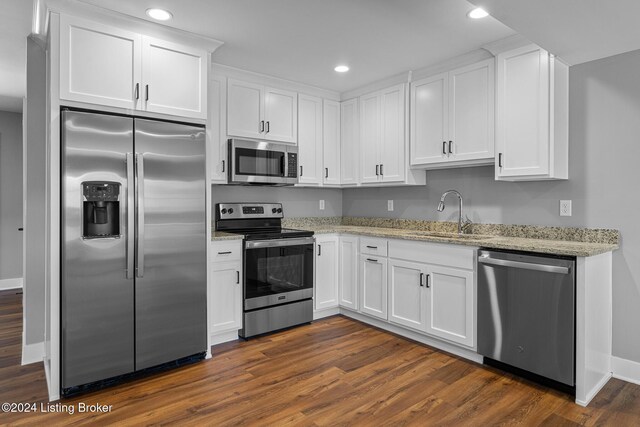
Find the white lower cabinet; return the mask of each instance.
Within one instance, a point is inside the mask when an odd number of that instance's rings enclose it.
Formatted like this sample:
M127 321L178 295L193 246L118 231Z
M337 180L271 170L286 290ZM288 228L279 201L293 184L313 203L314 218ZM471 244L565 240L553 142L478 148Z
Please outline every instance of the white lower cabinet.
M225 260L211 263L211 288L209 294L209 334L214 335L226 332L232 332L242 328L242 241L238 240L236 244L225 242L218 246L214 242L212 246L214 259L223 259Z
M358 310L358 237L352 236L341 236L339 239L339 306L354 310Z
M331 236L316 236L316 276L314 302L314 308L316 311L330 308L338 307L338 267L339 263L338 254L338 246L339 238L335 235Z
M475 345L474 334L475 315L474 304L474 276L473 271L429 265L426 270L428 275L427 304L426 311L427 315L425 331L429 334L460 344L471 347Z
M400 260L390 259L388 265L389 270L388 275L388 280L389 288L388 292L389 310L389 321L423 331L426 330L427 294L424 290L427 266L423 264Z
M360 299L360 312L386 320L387 320L387 258L364 254L360 256L360 263L359 273L360 279L359 283Z

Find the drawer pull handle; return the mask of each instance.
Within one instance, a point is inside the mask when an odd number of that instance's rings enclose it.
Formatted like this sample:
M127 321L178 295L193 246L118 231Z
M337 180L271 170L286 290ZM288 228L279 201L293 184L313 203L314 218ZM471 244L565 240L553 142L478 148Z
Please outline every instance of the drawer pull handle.
M225 251L223 252L218 252L219 255L225 255L230 254L233 252L231 251Z
M367 258L366 261L377 263L378 261L379 260Z
M371 246L367 245L366 247L372 249L376 249L379 247L375 246Z

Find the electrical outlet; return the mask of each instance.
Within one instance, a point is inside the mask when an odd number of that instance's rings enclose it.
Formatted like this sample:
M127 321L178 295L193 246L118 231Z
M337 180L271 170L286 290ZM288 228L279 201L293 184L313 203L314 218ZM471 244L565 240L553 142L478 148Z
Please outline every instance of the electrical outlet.
M560 216L572 216L572 201L570 200L561 200L560 203Z
M325 208L325 200L319 200L319 208L320 210L324 210Z
M392 200L388 200L388 202L387 207L388 211L393 211L394 209L394 201Z

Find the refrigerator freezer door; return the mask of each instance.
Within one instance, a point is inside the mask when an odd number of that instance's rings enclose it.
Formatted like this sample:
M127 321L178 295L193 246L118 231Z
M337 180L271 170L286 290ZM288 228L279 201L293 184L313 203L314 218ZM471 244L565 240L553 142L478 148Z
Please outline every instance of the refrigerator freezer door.
M134 371L134 280L127 278L127 245L130 232L127 216L132 188L127 185L127 153L133 152L133 118L79 112L64 111L62 125L62 223L61 248L62 272L61 295L62 365L62 389L68 388ZM87 191L100 191L90 182L111 182L111 191L119 185L118 219L111 212L98 218L83 215L83 209L94 209L92 202L86 202ZM83 218L89 226L117 220L120 236L103 238L83 238Z
M139 119L135 119L135 143L138 198L137 205L136 297L136 369L142 369L187 356L206 351L206 273L205 140L205 129L200 127Z

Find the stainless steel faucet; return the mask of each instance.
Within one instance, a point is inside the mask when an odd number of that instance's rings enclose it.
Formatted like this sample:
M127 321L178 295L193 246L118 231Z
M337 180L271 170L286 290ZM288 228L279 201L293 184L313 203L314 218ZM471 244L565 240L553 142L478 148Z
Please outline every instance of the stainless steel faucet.
M444 201L447 195L452 193L458 196L459 202L459 207L458 230L458 234L462 234L462 210L463 200L461 195L458 191L454 190L447 190L442 196L437 209L440 213L444 210L445 206Z

